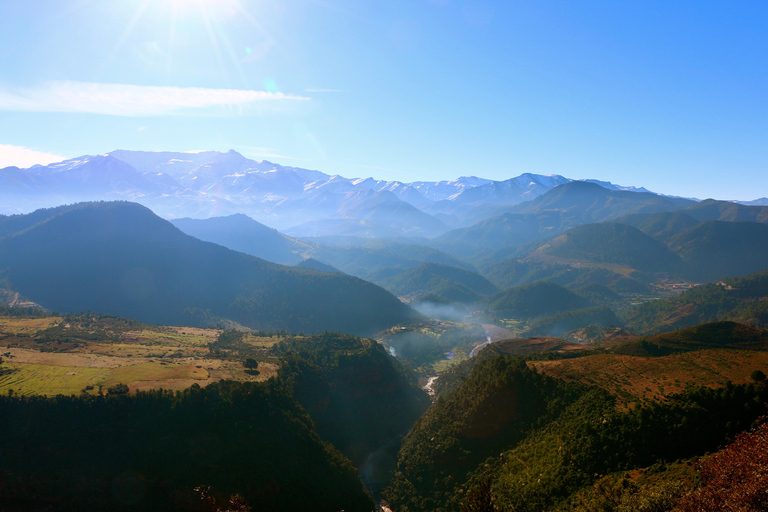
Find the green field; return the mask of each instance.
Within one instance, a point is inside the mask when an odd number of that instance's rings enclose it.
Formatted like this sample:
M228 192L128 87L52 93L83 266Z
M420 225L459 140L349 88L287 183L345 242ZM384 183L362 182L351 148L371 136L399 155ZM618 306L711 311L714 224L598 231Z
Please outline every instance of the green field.
M197 334L190 334L177 332L171 329L155 330L143 329L135 342L139 344L148 345L179 346L187 346L198 347L207 345L214 337Z
M67 395L78 394L89 385L94 385L95 382L102 380L110 369L104 368L90 368L66 366L58 366L16 363L4 363L0 369L0 393L5 394L12 390L15 395L41 395L54 396L60 394Z
M140 381L164 381L174 379L186 379L205 380L210 376L205 368L198 368L194 365L163 364L159 362L143 362L112 368L95 368L79 366L61 366L46 364L4 363L0 370L0 394L6 394L10 390L19 395L45 395L49 396L79 394L88 386L93 386L95 393L101 385L104 389L119 383L128 384Z

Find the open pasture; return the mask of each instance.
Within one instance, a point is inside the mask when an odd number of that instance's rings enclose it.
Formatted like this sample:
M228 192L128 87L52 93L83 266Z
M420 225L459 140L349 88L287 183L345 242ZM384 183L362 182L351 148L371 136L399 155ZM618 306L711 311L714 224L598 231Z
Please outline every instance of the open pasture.
M162 327L151 329L143 329L141 332L131 331L124 333L121 337L121 341L145 345L179 346L190 347L200 347L206 345L215 339L221 331L213 329L199 329Z
M61 322L62 317L25 318L19 317L0 317L0 332L7 334L15 334L30 335L57 325Z
M11 389L15 394L26 395L40 394L38 395L78 394L91 385L95 393L101 385L104 389L119 383L123 383L133 387L141 387L141 383L145 381L170 382L176 380L207 381L210 376L209 371L198 361L167 362L133 357L114 357L92 354L57 353L41 352L24 349L12 349L7 352L13 357L7 358L0 368L0 393L6 393Z

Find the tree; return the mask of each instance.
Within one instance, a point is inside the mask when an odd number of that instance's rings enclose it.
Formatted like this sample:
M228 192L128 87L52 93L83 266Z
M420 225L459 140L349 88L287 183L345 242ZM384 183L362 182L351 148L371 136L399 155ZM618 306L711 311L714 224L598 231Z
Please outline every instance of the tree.
M119 383L109 388L108 389L108 393L112 395L127 394L129 393L129 388L126 384L120 383Z
M750 378L757 383L758 383L762 382L766 380L766 376L764 372L760 370L755 370L750 374Z
M251 358L247 358L243 363L243 365L246 369L246 373L253 375L257 375L259 373L257 369L258 365L257 361Z

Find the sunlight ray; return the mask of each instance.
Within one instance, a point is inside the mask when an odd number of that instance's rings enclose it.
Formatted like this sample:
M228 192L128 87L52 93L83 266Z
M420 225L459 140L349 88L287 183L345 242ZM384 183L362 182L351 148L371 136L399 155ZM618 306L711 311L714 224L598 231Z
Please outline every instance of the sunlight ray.
M226 68L217 37L211 23L210 17L203 3L201 1L198 5L202 15L202 19L209 37L212 46L214 50L219 67L223 77L228 83L230 80L229 74Z
M175 46L177 22L178 22L178 2L173 2L171 10L171 14L168 37L168 47L166 57L166 76L170 77L172 71L174 50Z
M122 48L128 38L142 17L145 11L150 4L152 0L142 0L133 16L119 38L112 51L105 61L101 70L105 70L108 65L113 61L118 53Z

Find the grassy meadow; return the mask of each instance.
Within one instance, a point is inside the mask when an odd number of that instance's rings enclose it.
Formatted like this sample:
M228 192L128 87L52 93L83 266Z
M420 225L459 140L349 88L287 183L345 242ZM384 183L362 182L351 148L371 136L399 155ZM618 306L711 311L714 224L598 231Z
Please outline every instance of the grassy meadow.
M0 370L0 394L33 395L48 396L106 392L118 384L127 385L130 391L162 388L174 390L184 389L195 383L205 385L223 379L243 381L262 381L276 375L279 366L268 350L283 337L263 333L243 334L236 348L218 343L223 330L147 325L130 320L103 315L81 314L77 315L32 318L0 317L0 356L3 360ZM247 358L254 358L259 364L256 371L246 371L242 362Z

